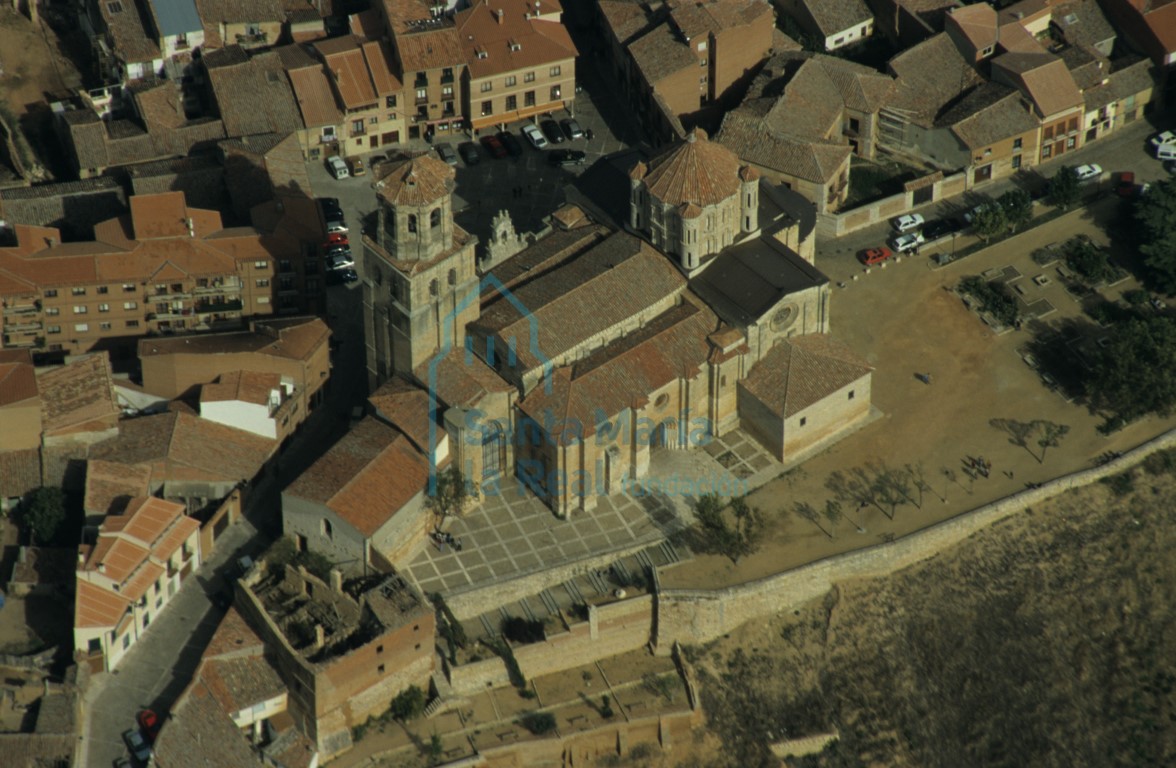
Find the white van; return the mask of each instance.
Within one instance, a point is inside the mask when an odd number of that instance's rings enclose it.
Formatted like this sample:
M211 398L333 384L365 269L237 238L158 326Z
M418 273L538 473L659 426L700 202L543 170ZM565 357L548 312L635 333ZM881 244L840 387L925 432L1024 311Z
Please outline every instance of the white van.
M1163 144L1156 147L1156 157L1160 160L1176 160L1176 143L1170 143L1168 144Z
M344 160L337 156L331 156L326 159L327 168L336 179L344 179L349 177L350 173Z

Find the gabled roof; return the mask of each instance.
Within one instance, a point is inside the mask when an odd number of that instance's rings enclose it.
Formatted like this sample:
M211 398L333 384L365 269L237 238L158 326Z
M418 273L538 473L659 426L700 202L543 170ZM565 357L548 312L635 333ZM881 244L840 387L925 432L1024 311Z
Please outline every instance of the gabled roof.
M1095 110L1114 102L1158 87L1157 74L1150 59L1142 58L1137 61L1112 72L1103 84L1087 90L1083 93L1087 111Z
M705 364L711 348L707 338L718 327L718 319L703 305L685 301L623 338L615 341L574 364L556 369L550 390L544 386L535 387L519 405L520 409L538 425L552 431L551 437L556 437L562 429L580 429L579 436L584 437L595 433L599 417L612 419L627 409L639 410L647 405L650 394L677 379L694 379Z
M578 52L565 27L559 20L560 9L558 4L548 0L547 5L555 8L540 8L537 16L535 3L530 0L497 0L492 4L479 1L455 15L455 21L465 54L466 63L472 80L575 58Z
M226 135L231 137L273 132L282 133L295 132L303 128L300 113L280 56L271 51L257 54L244 61L231 60L220 66L217 62L210 63L211 54L205 58L206 68L217 106L224 124ZM214 53L222 53L240 47L230 46Z
M368 397L368 401L375 411L377 416L406 435L421 452L428 452L430 448L430 399L427 391L399 376L393 376ZM442 428L436 426L437 434L442 434Z
M781 340L752 368L749 376L738 384L778 416L789 418L820 402L825 397L871 373L873 367L838 340L823 334L810 334Z
M153 746L153 762L168 768L211 768L222 766L245 768L264 765L262 759L253 751L241 730L221 707L205 683L199 680L190 686L170 712Z
M913 123L930 128L938 114L951 102L969 90L981 84L985 81L963 57L947 33L940 33L910 48L891 59L888 66L897 79L897 88L889 105Z
M852 148L847 145L802 141L777 134L770 129L762 116L742 107L725 115L717 140L737 154L743 160L791 176L821 184L830 183L838 174L852 153Z
M464 64L464 57L456 27L452 19L446 16L435 17L424 0L382 0L386 17L393 37L393 44L404 73L424 71L446 67L458 67Z
M688 135L685 141L671 147L651 159L642 178L649 196L666 204L676 206L689 203L701 206L715 205L739 193L740 189L739 171L741 164L739 158L731 150L719 143L710 141L703 129L695 128Z
M131 498L145 495L151 492L151 468L145 465L129 465L94 459L86 461L86 476L83 508L89 513L114 514L121 514Z
M129 0L125 2L100 2L96 5L113 42L113 52L120 60L130 63L149 63L161 58L161 53L156 41L149 37L136 3Z
M993 79L1019 87L1034 104L1040 117L1047 118L1083 104L1082 96L1064 62L1056 56L1046 53L1007 53L992 59Z
M323 60L345 108L356 109L374 104L378 99L359 40L350 34L318 42L315 46Z
M82 579L77 579L76 584L74 628L105 628L114 627L127 612L132 602L128 597L110 591Z
M201 388L200 403L225 402L236 401L250 404L268 406L271 401L271 394L281 388L281 378L277 373L249 371L231 371L220 375L215 383L204 384Z
M1054 5L1052 9L1051 24L1060 30L1066 42L1074 46L1092 46L1116 38L1115 30L1106 17L1096 0L1071 0Z
M1021 135L1037 128L1040 122L1030 113L1018 90L996 83L988 83L976 89L949 110L937 121L937 125L949 127L967 147L974 150L988 147L999 141Z
M429 462L402 433L374 418L368 417L361 421L327 451L282 493L322 504L329 508L366 537L372 536L394 515L425 489L429 474Z
M297 360L307 360L329 340L330 329L322 319L315 317L294 317L255 321L251 330L178 336L144 338L139 340L137 352L139 358L157 355L182 354L209 354L252 352Z
M511 392L515 387L507 382L473 353L464 349L452 349L437 362L435 373L436 381L435 393L439 407L453 407L474 408L489 394ZM430 363L424 363L413 372L416 377L431 387Z
M694 71L699 69L698 58L684 42L676 31L669 24L661 24L629 44L628 51L634 63L643 75L646 81L656 88L659 83L674 74L687 69Z
M996 46L998 36L998 19L996 9L987 3L981 2L970 5L954 8L948 11L945 18L949 27L954 25L972 48L979 51Z
M120 413L113 387L113 381L107 353L103 352L81 356L58 368L44 370L38 374L38 387L41 395L43 415L43 429L46 434L62 434L72 432L107 429L114 426Z
M325 72L320 67L291 70L287 73L290 80L297 105L305 125L309 128L340 125L342 114L337 104L335 95Z
M808 10L823 37L831 37L839 33L865 24L873 20L873 14L862 0L802 0L804 7Z
M31 362L0 362L0 408L14 405L38 398L39 392L35 371Z

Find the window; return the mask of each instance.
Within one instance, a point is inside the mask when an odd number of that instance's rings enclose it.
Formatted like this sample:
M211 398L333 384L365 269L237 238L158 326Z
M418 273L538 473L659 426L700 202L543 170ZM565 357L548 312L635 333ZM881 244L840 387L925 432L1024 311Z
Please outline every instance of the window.
M432 279L429 284L429 294L434 297L438 295L439 290L438 286L438 282L436 279Z
M517 109L517 97L514 95L510 95L506 97L506 111L512 111Z
M109 331L112 327L110 322L101 322L99 325L99 329L102 331Z
M512 75L505 78L505 83L506 87L512 87L516 85L517 81L515 76Z
M327 126L322 128L321 135L321 141L333 141L335 138L335 126Z
M407 222L408 229L409 233L417 233L417 218L415 214L409 214Z
M88 313L88 307L84 305L73 305L73 314L84 314Z
M377 670L379 675L380 674L384 674L385 670L385 665L383 664L379 664Z
M450 269L448 273L448 285L452 286L456 285L457 279L457 274L455 269Z
M860 123L858 119L854 118L849 118L849 125L850 131L855 133L859 132L860 128Z
M844 37L839 37L834 40L834 45L837 46L841 45L844 41Z
M440 209L433 209L430 213L430 228L435 228L441 225L441 213Z
M524 82L527 83L534 82L535 78L535 72L531 72L525 73L524 78Z
M1012 159L1011 167L1014 169L1019 169L1021 166L1021 155L1015 155Z
M1047 140L1051 140L1053 136L1053 126L1049 126L1044 129L1044 138Z
M44 292L44 296L47 298L52 298L57 297L58 293L56 289L49 289Z
M397 104L397 97L394 95L386 96L385 103L387 109L396 108Z
M1076 137L1068 137L1066 143L1066 149L1074 149L1076 146Z
M454 77L453 68L445 68L442 70L441 81L442 83L453 82Z
M427 101L427 88L418 88L415 93L417 102Z
M353 120L351 125L353 133L358 133L363 132L364 128L364 122L361 118L356 120Z
M98 310L100 313L105 312L109 312L110 308L109 304L104 303L98 305Z
M527 91L524 95L524 105L528 107L534 106L536 102L535 97L535 91Z
M101 638L91 638L88 642L88 652L95 653L101 651Z
M130 645L131 640L131 636L129 632L123 637L122 647L124 651L128 649Z
M46 329L48 334L57 334L61 333L61 327L57 325L49 325Z
M103 295L108 293L108 287L106 286L99 286L97 289L97 293Z
M708 59L704 57L699 60L699 66L702 67L706 67L708 63Z
M72 295L77 296L85 296L87 291L85 287L74 287L70 290L72 290Z
M1042 148L1042 155L1043 159L1047 159L1051 157L1052 151L1052 146L1047 145Z
M558 64L550 68L549 72L549 76L553 77L557 77L561 75L561 68Z
M492 100L486 100L481 103L481 116L488 116L493 114L492 104Z
M255 269L267 269L270 262L262 260L263 261L255 261L253 265Z
M256 303L261 304L270 304L270 297L266 296L261 296L256 298Z
M127 328L138 328L141 323L137 320L128 320L125 324Z
M333 530L331 522L326 518L321 519L321 534L329 539L333 539Z
M807 422L807 417L801 417L799 424L801 427L806 426Z
M79 323L74 325L74 329L76 332L80 332L84 333L89 331L89 327L88 323Z
M701 52L707 50L707 43L704 39L697 44L697 50Z
M483 93L492 92L492 81L487 81L482 83L481 82L480 91Z
M373 116L369 118L368 122L371 126L372 125L378 124L379 120L378 116Z
M442 100L449 100L453 99L454 94L453 87L454 86L448 85L442 87Z
M855 391L851 389L848 393L847 399L852 400L855 398Z
M270 284L270 280L267 278L261 278L255 280L256 287L261 288L268 287Z
M124 310L135 310L139 307L136 301L128 301L123 304Z
M1016 138L1013 143L1013 149L1018 150L1022 149L1023 143L1023 138Z
M708 78L706 75L702 75L704 76L701 76L699 81L700 85L704 85L708 82Z
M561 99L561 86L557 85L551 87L550 92L550 100L555 101Z

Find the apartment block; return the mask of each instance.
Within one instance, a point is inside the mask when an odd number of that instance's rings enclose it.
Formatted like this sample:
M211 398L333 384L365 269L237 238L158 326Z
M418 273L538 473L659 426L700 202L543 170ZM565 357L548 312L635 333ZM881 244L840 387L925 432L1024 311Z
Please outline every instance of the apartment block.
M466 65L458 30L453 18L443 13L444 6L417 0L384 0L377 7L390 32L395 71L399 74L405 88L404 105L409 139L417 139L432 135L446 136L463 128L466 119L459 90L465 73Z

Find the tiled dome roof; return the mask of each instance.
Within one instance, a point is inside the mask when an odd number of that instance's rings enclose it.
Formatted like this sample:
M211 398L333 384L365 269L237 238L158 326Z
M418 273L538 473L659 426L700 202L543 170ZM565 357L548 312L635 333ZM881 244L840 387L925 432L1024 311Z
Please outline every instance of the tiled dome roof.
M695 127L685 141L653 159L644 178L650 196L670 205L678 206L690 203L705 207L716 204L739 193L741 162L735 154L720 144L710 142L704 130Z

